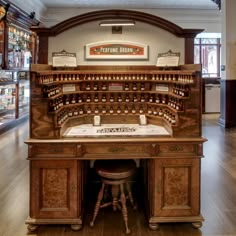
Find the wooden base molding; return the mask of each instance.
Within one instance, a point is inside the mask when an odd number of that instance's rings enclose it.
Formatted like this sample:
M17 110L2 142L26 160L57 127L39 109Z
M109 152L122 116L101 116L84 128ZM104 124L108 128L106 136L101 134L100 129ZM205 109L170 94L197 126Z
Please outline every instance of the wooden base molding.
M235 107L236 95L236 80L221 80L221 95L220 93L221 100L220 104L221 108L220 107L221 113L219 123L222 127L226 128L235 127L236 125L236 111Z

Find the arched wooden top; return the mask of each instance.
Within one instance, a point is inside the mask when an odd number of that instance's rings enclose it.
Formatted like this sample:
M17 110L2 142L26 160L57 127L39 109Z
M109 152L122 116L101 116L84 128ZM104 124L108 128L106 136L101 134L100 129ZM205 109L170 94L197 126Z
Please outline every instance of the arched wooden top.
M44 36L55 36L59 34L76 26L90 22L95 21L113 19L122 19L133 20L143 22L157 27L167 31L179 37L188 38L193 38L199 33L203 31L202 29L184 29L173 23L160 17L150 14L139 11L127 10L122 10L116 9L114 10L103 10L95 11L83 14L70 18L55 25L49 28L32 27L31 29L39 35Z

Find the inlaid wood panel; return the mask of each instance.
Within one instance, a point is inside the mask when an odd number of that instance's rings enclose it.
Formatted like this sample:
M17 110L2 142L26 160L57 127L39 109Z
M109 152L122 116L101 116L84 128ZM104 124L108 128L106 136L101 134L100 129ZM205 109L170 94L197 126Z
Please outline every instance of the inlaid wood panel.
M190 216L199 215L200 211L199 188L199 167L200 163L199 159L157 159L152 161L153 165L152 164L151 168L155 168L154 177L154 187L151 191L154 196L154 216Z
M69 218L77 216L78 208L77 200L78 194L77 195L78 190L77 167L78 162L73 160L65 161L51 161L35 161L31 162L31 181L30 185L31 189L30 193L31 197L31 209L30 216L40 219L41 218Z

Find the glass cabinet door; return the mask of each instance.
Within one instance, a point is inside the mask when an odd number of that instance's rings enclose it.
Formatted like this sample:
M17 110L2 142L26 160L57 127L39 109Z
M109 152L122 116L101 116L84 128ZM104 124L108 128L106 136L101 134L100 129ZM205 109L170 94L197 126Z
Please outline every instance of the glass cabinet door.
M28 114L29 110L29 98L30 94L29 83L29 72L20 72L18 73L19 85L19 116L21 116L25 114Z
M16 85L14 84L11 84L7 85L0 85L0 125L1 125L11 120L14 120L15 118L16 110L15 106L16 102Z

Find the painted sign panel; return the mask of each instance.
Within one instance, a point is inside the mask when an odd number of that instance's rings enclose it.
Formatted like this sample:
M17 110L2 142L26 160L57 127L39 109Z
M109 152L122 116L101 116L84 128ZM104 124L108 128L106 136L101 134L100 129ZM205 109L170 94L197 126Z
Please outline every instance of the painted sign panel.
M75 67L77 66L76 57L76 53L71 53L67 52L64 50L60 52L54 52L52 53L53 63L53 67Z
M85 47L85 55L86 59L135 59L133 60L142 59L148 59L148 46L146 45L134 42L122 41L102 41L104 42L99 42L88 44Z

